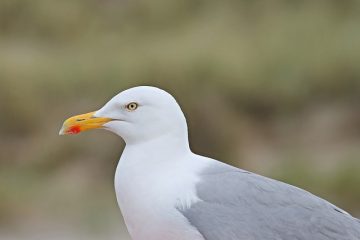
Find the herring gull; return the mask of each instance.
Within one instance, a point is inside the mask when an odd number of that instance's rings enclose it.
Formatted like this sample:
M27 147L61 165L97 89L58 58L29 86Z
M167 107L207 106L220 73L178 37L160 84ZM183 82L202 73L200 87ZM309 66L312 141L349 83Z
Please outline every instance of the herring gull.
M72 117L64 122L60 134L73 134L91 129L102 128L113 132L123 138L126 144L117 167L115 177L116 197L130 235L133 240L360 240L360 221L334 205L302 189L225 164L213 159L198 155L192 152L189 146L187 123L181 108L173 97L165 91L154 87L142 86L125 90L114 97L100 109L96 111Z

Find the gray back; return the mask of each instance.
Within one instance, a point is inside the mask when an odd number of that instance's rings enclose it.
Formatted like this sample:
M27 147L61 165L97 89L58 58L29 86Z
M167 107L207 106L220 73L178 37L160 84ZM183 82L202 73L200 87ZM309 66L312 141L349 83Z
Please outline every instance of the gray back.
M201 181L197 186L197 194L201 200L185 210L179 210L198 231L203 235L206 240L360 240L360 221L330 203L303 190L293 186L232 167L216 161L212 166L201 173Z

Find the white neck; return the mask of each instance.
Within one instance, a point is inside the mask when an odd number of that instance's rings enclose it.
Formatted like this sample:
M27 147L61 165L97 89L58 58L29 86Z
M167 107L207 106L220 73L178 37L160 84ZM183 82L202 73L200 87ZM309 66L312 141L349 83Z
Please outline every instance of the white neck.
M126 146L124 152L134 150L138 153L142 153L154 155L159 156L160 154L162 158L170 156L174 156L176 154L184 153L188 153L191 151L189 145L187 134L179 135L174 136L174 134L170 133L168 134L159 136L159 137L151 139L144 141L130 143L126 143Z
M186 239L198 240L203 239L197 232L189 231L187 237L183 237L183 232L186 232L186 221L180 213L174 215L170 213L176 212L176 207L185 207L190 205L198 200L195 189L195 185L198 180L196 173L202 169L205 163L200 159L198 160L190 150L187 137L175 137L170 134L149 140L126 145L117 168L115 178L115 185L118 202L130 233L134 240L167 240L171 239L175 240ZM152 228L152 226L164 226L163 229ZM175 230L185 228L179 232Z

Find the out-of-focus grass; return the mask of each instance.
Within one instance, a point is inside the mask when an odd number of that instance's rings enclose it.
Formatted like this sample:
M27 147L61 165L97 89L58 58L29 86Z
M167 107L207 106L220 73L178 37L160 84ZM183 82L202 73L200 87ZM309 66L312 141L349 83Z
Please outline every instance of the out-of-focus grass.
M334 169L328 172L325 172L320 169L314 168L308 164L303 164L299 161L291 164L285 164L274 172L268 174L277 179L297 186L305 189L319 196L324 198L348 211L352 210L351 206L355 206L356 210L360 199L360 192L355 189L360 180L358 172L360 165L358 160L360 156L356 156L355 161L349 161L345 164L340 166L336 170ZM358 212L354 213L358 216Z
M70 138L59 138L57 133L64 119L70 115L97 109L111 97L123 89L138 85L155 85L169 90L180 102L188 118L192 146L195 151L301 186L334 202L360 217L360 180L356 174L359 170L360 118L359 102L360 98L360 1L209 1L200 0L172 1L159 0L149 1L86 1L82 0L40 1L5 0L0 2L0 200L0 223L3 228L24 229L28 226L50 223L65 225L79 225L97 232L111 230L111 222L120 223L112 189L113 172L123 144L116 137L100 132L88 133Z

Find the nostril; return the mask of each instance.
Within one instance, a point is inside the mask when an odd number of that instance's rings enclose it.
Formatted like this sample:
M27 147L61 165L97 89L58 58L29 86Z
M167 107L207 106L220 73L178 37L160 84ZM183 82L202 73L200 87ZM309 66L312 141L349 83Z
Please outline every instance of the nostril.
M86 119L84 119L76 119L76 121L79 121L77 122L82 121Z

